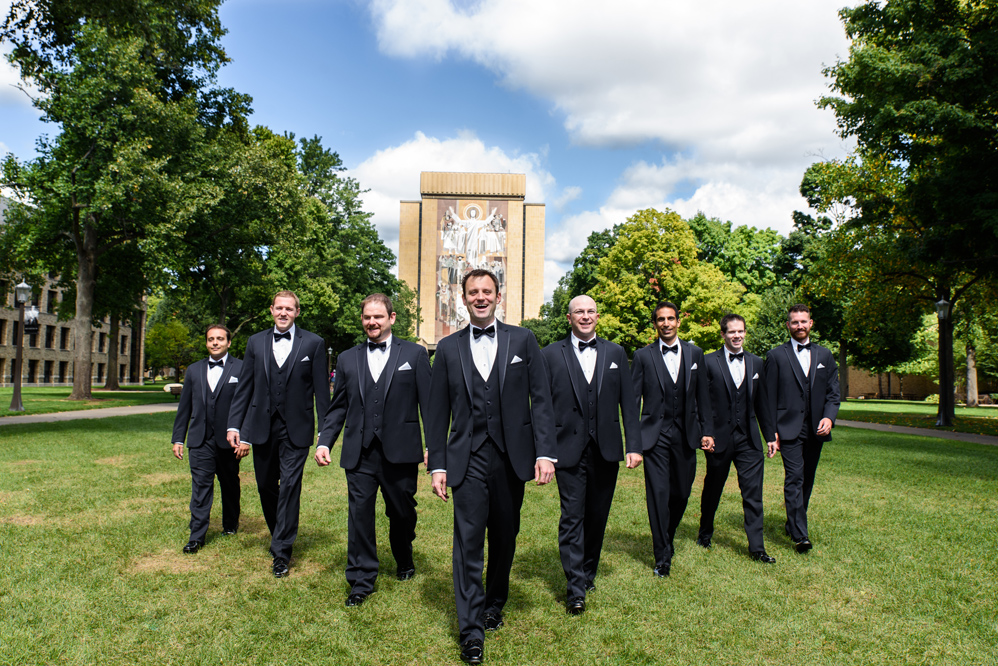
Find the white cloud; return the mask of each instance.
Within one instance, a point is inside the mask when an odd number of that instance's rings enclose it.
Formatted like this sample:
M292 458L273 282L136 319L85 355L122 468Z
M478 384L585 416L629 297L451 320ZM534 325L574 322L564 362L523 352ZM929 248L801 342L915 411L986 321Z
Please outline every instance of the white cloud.
M557 196L553 202L554 207L560 211L569 203L579 198L582 193L582 188L575 186L568 186L562 190L561 194Z
M374 214L373 221L382 238L393 251L398 252L398 231L401 200L419 200L419 172L424 171L484 172L499 173L526 173L526 202L544 202L556 188L553 176L540 167L541 155L534 153L509 155L498 147L485 145L474 133L465 131L452 138L439 139L417 132L411 140L379 151L349 172L362 186L370 191L363 195L364 209Z

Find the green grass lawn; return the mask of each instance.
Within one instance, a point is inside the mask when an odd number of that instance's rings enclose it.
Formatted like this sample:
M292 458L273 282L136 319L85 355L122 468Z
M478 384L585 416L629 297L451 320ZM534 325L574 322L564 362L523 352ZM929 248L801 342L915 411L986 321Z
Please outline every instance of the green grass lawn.
M803 556L793 553L783 530L780 457L766 463L766 547L778 564L769 567L749 560L733 473L718 513L713 549L708 552L694 545L704 464L700 458L694 496L679 532L671 579L655 579L641 473L622 469L595 591L584 616L570 617L564 611L565 583L557 551L557 487L528 487L505 627L486 638L485 664L727 664L998 664L998 556L998 447L837 428L834 442L825 446L810 514L814 550ZM188 536L189 469L170 455L171 414L157 414L85 422L6 426L0 433L0 664L459 664L451 573L451 507L431 495L427 476L420 477L415 579L399 584L387 546L387 521L378 513L383 571L376 593L360 608L345 608L346 500L342 469L306 467L300 531L290 578L275 581L270 572L269 541L254 484L251 460L243 461L242 529L235 537L220 537L220 511L216 504L205 550L191 557L180 552Z
M838 416L842 419L911 427L930 428L936 430L970 433L998 436L998 407L956 407L953 427L940 428L935 426L938 413L938 405L922 402L887 400L849 400L842 403Z
M122 387L121 391L106 391L98 387L93 387L92 400L86 401L68 400L72 387L30 387L22 388L22 403L25 408L24 412L10 412L9 408L13 392L12 387L0 388L0 422L6 416L49 413L170 402L177 402L177 397L163 391L163 382L155 385L135 386Z

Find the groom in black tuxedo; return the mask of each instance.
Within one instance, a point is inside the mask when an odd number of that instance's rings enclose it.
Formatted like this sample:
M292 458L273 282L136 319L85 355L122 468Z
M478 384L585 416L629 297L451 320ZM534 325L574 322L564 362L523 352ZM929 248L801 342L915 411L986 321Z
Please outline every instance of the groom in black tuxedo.
M776 426L778 445L784 463L785 473L784 491L787 519L785 530L798 553L804 553L812 548L808 530L807 512L823 443L830 440L840 401L837 364L829 350L811 341L809 336L813 323L808 306L799 303L788 310L787 326L791 339L786 343L769 351L766 358L765 371L772 416Z
M496 630L504 624L502 611L509 595L509 577L514 555L525 482L532 478L540 485L552 481L556 452L549 387L544 362L535 337L529 330L497 321L494 314L501 299L497 277L487 270L475 269L463 276L463 297L471 325L442 339L437 346L431 380L431 400L426 427L428 461L434 493L446 502L448 485L454 494L453 573L462 661L472 664L482 663L484 632ZM486 531L489 543L488 576L483 588L482 580Z
M423 346L392 336L392 326L397 318L390 300L385 294L369 295L362 303L362 325L369 340L339 354L334 393L319 436L315 458L320 467L331 464L330 450L343 430L344 434L340 464L345 469L348 491L348 554L346 577L351 589L345 605L358 607L373 591L379 568L375 529L375 504L380 487L389 521L389 541L397 566L396 575L399 580L408 580L415 575L412 544L415 537L417 476L419 463L425 461L419 415L427 413L431 374L427 352Z
M240 380L230 411L228 439L233 446L252 443L254 469L263 512L272 537L270 551L273 557L272 572L279 579L288 575L292 549L298 530L302 474L315 438L315 414L324 415L328 409L330 396L325 345L319 336L295 326L294 322L300 311L299 299L292 291L281 291L275 295L270 310L275 326L249 337Z
M585 612L587 591L593 590L620 461L625 459L624 440L621 435L622 424L626 441L626 465L630 470L640 465L642 460L638 418L626 353L622 347L595 335L598 313L595 301L585 294L570 300L568 316L572 331L567 338L546 347L543 351L551 387L557 444L556 476L561 504L559 528L559 550L567 582L566 611L574 616Z
M190 540L183 548L184 553L195 554L204 546L214 494L214 480L217 475L222 498L222 535L234 535L238 528L240 508L239 460L248 453L248 446L232 447L226 439L226 428L231 402L239 379L242 362L228 354L231 338L229 329L222 325L213 325L206 330L206 345L211 358L197 361L187 368L174 425L172 439L174 456L182 461L185 438L187 442L192 481Z

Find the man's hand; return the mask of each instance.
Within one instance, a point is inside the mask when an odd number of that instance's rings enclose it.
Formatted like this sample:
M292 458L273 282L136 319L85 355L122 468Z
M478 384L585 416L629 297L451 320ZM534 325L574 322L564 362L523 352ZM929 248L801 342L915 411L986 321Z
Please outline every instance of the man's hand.
M328 447L323 446L317 448L314 459L318 466L322 467L327 466L331 463L330 451Z
M432 491L445 502L448 501L446 477L447 477L446 472L434 472L432 475Z
M535 482L539 485L544 485L550 482L554 476L555 470L554 464L551 461L542 459L538 459L535 464Z
M631 469L638 468L636 467L640 466L643 460L643 455L636 453L627 453L625 458L626 462L626 468Z
M771 442L767 442L767 454L769 458L775 457L776 452L780 451L780 440L779 435L777 432L775 435L775 440Z
M228 431L226 437L227 440L231 447L235 449L240 445L240 441L239 432L235 431Z
M827 418L823 418L819 423L816 434L820 436L825 436L829 434L833 426L831 419Z
M701 449L705 451L714 452L714 441L712 437L706 436L701 437Z
M424 450L424 453L423 464L426 469L426 473L429 474L430 472L428 465L428 450Z
M251 448L249 444L242 443L240 442L238 446L235 447L235 455L237 460L240 460L245 457L250 453Z
M173 454L178 460L183 460L183 444L175 443L172 447Z

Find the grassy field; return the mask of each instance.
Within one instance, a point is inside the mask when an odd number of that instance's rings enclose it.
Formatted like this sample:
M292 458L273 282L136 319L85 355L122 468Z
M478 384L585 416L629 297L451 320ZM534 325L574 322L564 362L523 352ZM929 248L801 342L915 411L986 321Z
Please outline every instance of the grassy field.
M163 382L155 385L135 386L122 387L121 391L107 391L95 386L92 393L93 399L88 401L68 400L72 387L32 387L22 388L22 403L25 408L24 412L10 412L9 408L13 391L12 387L0 388L0 422L3 416L50 413L169 402L175 402L177 398L163 391Z
M672 577L654 578L641 472L622 470L599 575L585 615L570 618L564 611L564 579L557 552L557 488L528 486L505 628L486 638L485 664L912 664L998 664L998 556L998 448L840 428L824 451L811 510L813 551L803 557L791 551L783 530L780 457L766 463L766 548L779 562L768 567L749 560L734 478L718 512L714 548L708 552L695 545L703 462L690 506L679 532ZM249 459L243 462L243 516L239 535L222 538L216 504L206 548L193 557L179 552L188 537L189 470L169 454L170 414L74 422L6 427L0 433L0 664L459 664L450 565L452 507L431 496L427 478L421 475L416 550L417 577L399 584L387 546L387 520L378 515L383 571L376 593L360 608L345 608L346 495L342 469L306 466L300 531L290 578L276 581L270 573L267 531L261 515Z
M998 436L998 407L956 407L953 427L939 428L935 427L938 411L938 405L922 402L887 400L848 400L841 405L838 417L842 419L911 427L929 428L939 430L980 434Z

